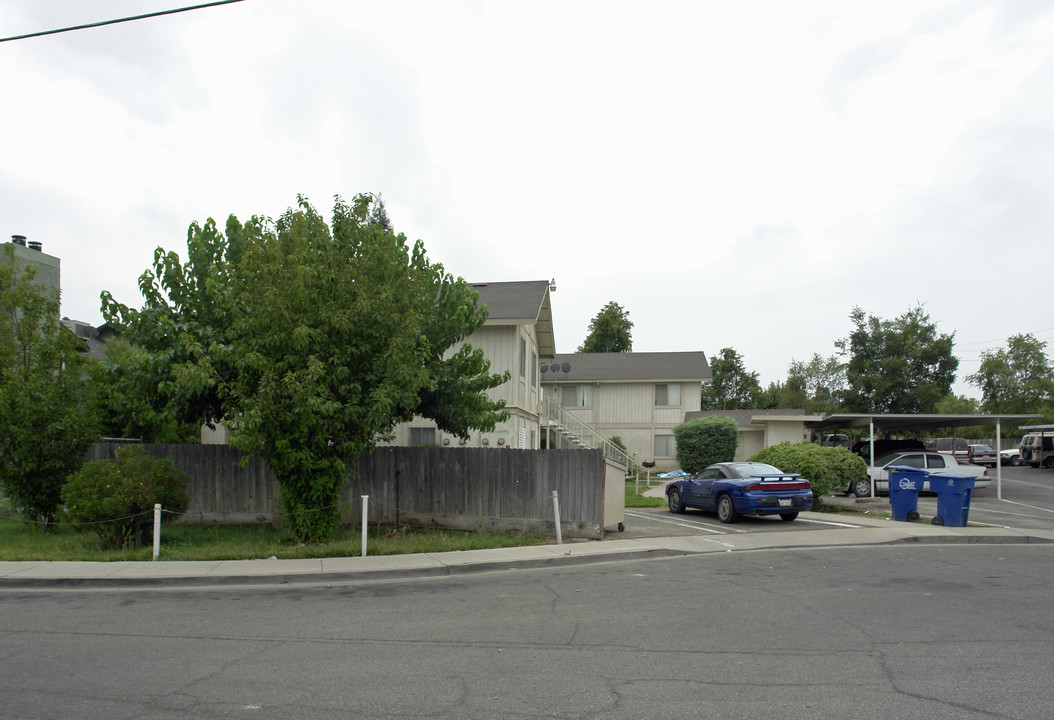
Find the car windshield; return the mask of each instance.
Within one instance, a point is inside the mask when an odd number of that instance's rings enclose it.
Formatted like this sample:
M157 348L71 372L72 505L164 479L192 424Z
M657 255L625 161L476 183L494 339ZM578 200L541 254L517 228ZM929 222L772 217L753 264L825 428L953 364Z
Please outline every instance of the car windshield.
M995 451L990 446L977 444L979 445L972 445L971 449L975 452L993 453Z
M742 477L749 477L755 475L776 475L783 474L781 470L769 464L757 462L743 462L741 463L734 463L730 466Z

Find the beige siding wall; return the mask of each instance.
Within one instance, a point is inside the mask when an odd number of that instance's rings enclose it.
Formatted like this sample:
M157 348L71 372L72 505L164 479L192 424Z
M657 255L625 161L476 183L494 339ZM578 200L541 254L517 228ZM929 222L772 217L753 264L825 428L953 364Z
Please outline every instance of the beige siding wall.
M737 448L734 459L738 461L745 461L760 451L765 447L764 438L764 433L760 430L749 430L739 429L738 436Z
M540 445L539 415L541 406L541 390L538 372L538 349L534 326L490 325L479 329L467 340L472 346L482 349L491 362L490 372L495 373L509 371L510 379L487 393L495 400L503 400L511 417L490 433L471 432L468 442L436 430L436 445L451 447L508 447L519 448L521 436L525 449L537 449ZM435 428L435 422L421 418L396 426L393 438L384 445L403 446L410 444L411 428ZM526 341L525 364L521 364L521 338Z
M622 383L591 383L593 390L593 403L592 407L565 408L570 414L595 429L606 438L619 437L631 455L635 455L637 462L655 460L657 471L675 469L678 464L675 456L654 456L655 435L672 435L674 427L682 423L686 411L700 409L700 382L681 383L681 404L677 406L655 407L655 382L626 382ZM561 401L561 384L546 385L547 392L552 392L557 402Z
M766 446L776 445L782 442L797 443L807 441L808 435L805 430L803 422L799 421L773 422L774 421L766 422L765 441Z

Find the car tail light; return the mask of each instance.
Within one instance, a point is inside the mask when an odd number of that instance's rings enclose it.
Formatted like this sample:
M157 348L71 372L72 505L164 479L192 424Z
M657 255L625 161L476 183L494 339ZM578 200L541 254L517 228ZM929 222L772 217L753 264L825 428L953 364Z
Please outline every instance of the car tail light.
M811 485L807 482L770 482L768 483L754 483L745 487L746 491L767 491L806 490L811 490Z

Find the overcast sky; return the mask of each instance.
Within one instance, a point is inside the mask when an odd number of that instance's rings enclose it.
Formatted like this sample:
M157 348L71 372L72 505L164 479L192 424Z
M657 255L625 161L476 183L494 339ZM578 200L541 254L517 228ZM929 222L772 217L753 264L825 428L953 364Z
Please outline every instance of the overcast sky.
M635 351L737 350L764 384L785 379L790 361L835 353L834 341L849 334L852 307L890 320L921 302L943 333L954 333L960 368L956 392L980 396L963 378L978 369L980 353L1021 332L1054 340L1050 281L1054 240L1054 4L1046 0L641 2L338 1L246 0L237 4L0 44L0 236L22 233L62 260L63 315L99 325L99 292L139 307L137 280L159 246L185 254L186 228L193 221L280 214L303 193L328 216L334 194L381 193L396 231L424 241L430 258L471 282L556 279L553 309L558 352L575 352L596 312L613 299L631 315ZM0 36L6 37L179 7L160 0L0 0Z

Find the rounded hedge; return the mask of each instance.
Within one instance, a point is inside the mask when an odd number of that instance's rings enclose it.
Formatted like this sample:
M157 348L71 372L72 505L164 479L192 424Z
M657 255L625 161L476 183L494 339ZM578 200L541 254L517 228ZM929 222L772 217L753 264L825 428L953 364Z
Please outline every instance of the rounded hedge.
M61 492L67 513L73 520L87 524L98 534L108 549L119 549L133 539L137 525L149 535L152 531L154 503L160 503L165 513L182 513L188 508L188 497L185 489L190 479L185 473L173 467L169 459L157 460L147 454L141 445L130 445L119 448L114 459L87 463L76 473L72 475Z
M854 481L866 479L867 465L862 458L843 447L824 447L811 443L795 443L784 442L764 449L750 458L750 460L768 463L786 472L798 473L812 484L814 495L814 508L819 508L822 503L822 496L843 491Z
M690 474L694 474L717 462L727 462L734 459L738 438L738 426L735 420L727 416L707 416L683 423L674 428L677 458L681 468Z

